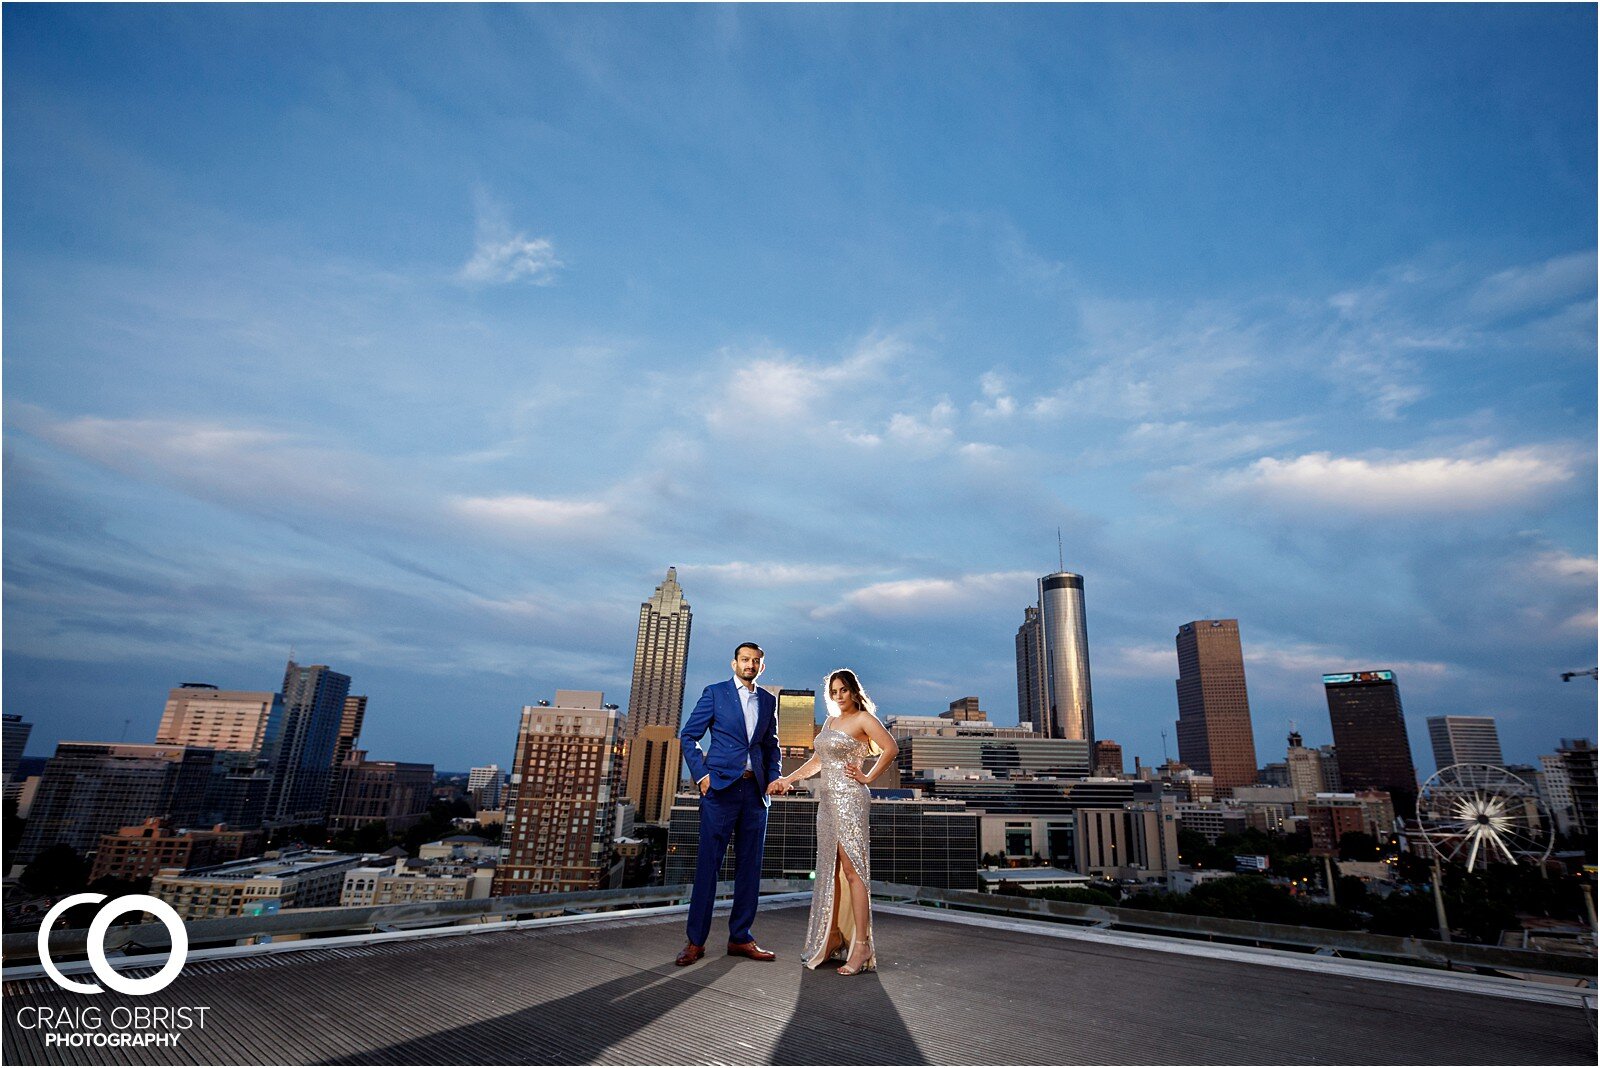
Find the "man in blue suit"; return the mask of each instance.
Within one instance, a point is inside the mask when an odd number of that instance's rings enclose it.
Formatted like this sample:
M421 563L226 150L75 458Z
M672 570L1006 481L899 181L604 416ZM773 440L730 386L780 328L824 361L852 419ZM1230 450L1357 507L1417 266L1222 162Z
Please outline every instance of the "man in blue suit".
M768 805L774 785L781 776L776 697L754 684L764 668L764 653L758 645L746 642L735 648L732 679L707 686L679 733L684 759L701 793L697 868L687 923L688 943L675 962L684 966L701 959L711 924L717 878L731 838L735 845L736 861L728 953L763 961L773 960L776 955L757 945L750 931L757 909ZM711 741L709 755L698 744L709 728Z

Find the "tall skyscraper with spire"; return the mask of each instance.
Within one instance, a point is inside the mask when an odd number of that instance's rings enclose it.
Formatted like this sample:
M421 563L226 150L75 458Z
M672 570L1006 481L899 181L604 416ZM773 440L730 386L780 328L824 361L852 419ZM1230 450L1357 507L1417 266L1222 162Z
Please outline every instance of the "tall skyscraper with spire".
M1060 571L1038 579L1039 611L1047 676L1047 733L1050 737L1094 742L1094 733L1083 575Z
M1179 715L1176 729L1180 760L1197 771L1212 775L1217 793L1228 797L1233 787L1255 784L1258 774L1238 623L1235 619L1196 620L1179 626L1176 640L1179 677L1176 682Z
M682 717L692 613L677 579L675 567L669 567L664 582L657 586L651 598L641 604L630 695L627 713L627 734L631 739L645 726L665 726L676 730Z

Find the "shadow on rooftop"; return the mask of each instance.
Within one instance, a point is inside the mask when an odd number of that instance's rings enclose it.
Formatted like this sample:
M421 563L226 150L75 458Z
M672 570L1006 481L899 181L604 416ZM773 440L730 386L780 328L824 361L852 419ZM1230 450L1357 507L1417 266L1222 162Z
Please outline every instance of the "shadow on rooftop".
M490 1020L480 1021L321 1062L325 1064L445 1064L461 1062L519 1064L578 1064L605 1061L605 1051L619 1041L655 1026L657 1022L735 968L735 959L723 957L706 962L688 976L670 964L607 981ZM680 1061L697 1059L696 1049L686 1043L679 1056Z
M930 1063L917 1044L875 971L847 977L836 974L837 964L829 963L814 970L801 968L798 1000L773 1051L770 1064L779 1065L816 1064L881 1064L924 1065Z

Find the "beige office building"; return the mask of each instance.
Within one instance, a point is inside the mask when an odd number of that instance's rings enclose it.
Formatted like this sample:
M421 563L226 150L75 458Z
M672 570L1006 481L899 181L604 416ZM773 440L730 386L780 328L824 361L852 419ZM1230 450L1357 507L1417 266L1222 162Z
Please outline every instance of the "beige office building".
M268 691L225 691L209 684L187 683L170 691L157 732L156 744L189 746L238 751L262 750L272 720L283 716L282 695Z
M1307 803L1318 794L1335 791L1338 784L1326 762L1322 750L1304 747L1301 734L1292 731L1288 738L1285 766L1289 787L1298 806L1297 811L1303 815Z
M346 872L339 902L341 906L373 906L444 901L485 899L490 896L495 868L493 861L474 865L455 864L448 861L430 861L419 858L397 858L392 865L356 867Z
M1086 808L1078 810L1076 842L1077 869L1080 873L1100 875L1115 879L1164 878L1169 871L1179 866L1177 835L1178 823L1175 805L1165 802L1128 804L1120 808Z
M523 707L517 738L503 836L502 862L494 883L494 896L548 893L606 888L610 879L617 801L623 785L621 764L626 718L613 706L606 706L602 692L557 690L555 702Z
M627 742L627 780L625 796L635 804L635 819L642 823L665 826L670 822L670 811L681 780L681 745L675 728L658 725L644 727Z

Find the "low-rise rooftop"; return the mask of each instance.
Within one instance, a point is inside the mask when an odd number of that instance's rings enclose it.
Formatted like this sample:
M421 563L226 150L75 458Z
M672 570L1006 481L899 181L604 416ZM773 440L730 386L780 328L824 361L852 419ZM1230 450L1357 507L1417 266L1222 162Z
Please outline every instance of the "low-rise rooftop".
M719 908L707 957L689 968L672 964L684 938L682 905L424 932L403 932L196 953L165 991L134 999L109 991L94 998L107 1013L120 1004L209 1006L204 1028L183 1031L178 1048L67 1049L44 1046L43 1032L18 1027L21 1006L79 1006L87 999L39 978L7 980L4 1041L10 1063L239 1064L690 1064L1592 1064L1596 1053L1593 992L1490 977L899 904L875 905L878 971L848 978L799 965L807 917L803 895L763 900L754 931L780 959L762 964L720 954L726 912Z

